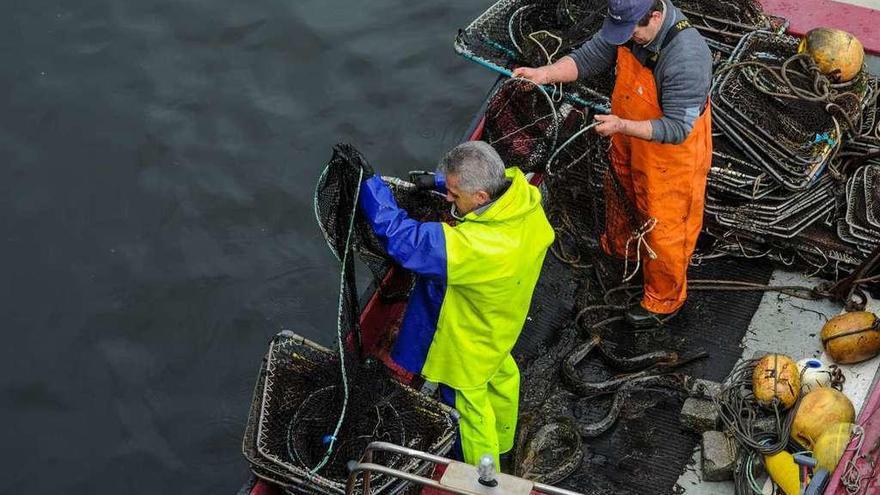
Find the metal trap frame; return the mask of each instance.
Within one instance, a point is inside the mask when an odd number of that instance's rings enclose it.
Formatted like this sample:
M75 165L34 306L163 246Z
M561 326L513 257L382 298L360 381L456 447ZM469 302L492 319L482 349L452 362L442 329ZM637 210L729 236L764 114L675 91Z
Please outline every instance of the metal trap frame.
M863 153L875 152L880 151L880 104L880 77L870 76L867 82L866 94L859 124L858 132L854 133L845 143L845 149Z
M766 31L776 33L782 33L787 30L789 23L787 19L763 13L760 3L747 0L743 0L736 2L710 2L703 0L679 0L674 3L689 19L691 23L704 37L712 50L727 56L731 55L736 46L743 36L754 31Z
M714 80L711 92L713 107L713 121L721 131L755 163L767 171L781 184L791 190L805 190L820 173L843 137L843 129L826 110L824 102L809 102L801 99L789 100L767 95L755 88L751 81L758 73L751 63L761 63L778 69L785 60L796 54L799 40L792 36L756 31L743 37L730 59L730 68ZM839 104L851 119L858 115L866 91L864 70L861 75L846 87L853 89L860 101L849 98ZM776 92L784 93L789 91L764 75L760 79L762 85L773 87Z
M707 185L709 189L731 194L749 200L756 200L778 194L782 188L777 182L772 179L766 171L755 165L736 147L722 134L713 137L713 156Z
M259 374L255 387L242 446L243 453L255 475L278 485L291 494L346 494L347 473L334 479L324 476L321 470L314 473L293 459L287 446L290 425L298 407L325 387L318 378L326 375L328 366L338 366L337 354L292 332L284 331L273 338ZM394 392L399 415L406 415L407 420L421 424L424 430L409 435L402 447L420 449L436 455L444 455L454 443L458 414L451 408L388 377L387 387ZM406 480L381 476L373 478L373 494L400 494L410 485ZM429 463L410 458L396 457L383 459L384 464L409 472L423 473L430 468ZM332 406L328 404L326 414L333 417ZM358 410L348 413L356 416Z
M863 181L864 185L866 219L869 225L876 229L880 229L880 164L876 165L870 165L863 167L864 171Z
M838 232L845 240L854 241L861 251L870 251L872 247L880 244L880 228L876 222L880 207L877 201L877 197L880 193L880 184L877 180L877 176L880 166L871 165L859 168L850 178L847 183L846 196L846 211L843 223L838 225ZM867 214L871 210L870 218Z
M799 267L809 271L812 275L822 273L835 279L839 278L842 272L849 272L865 259L850 246L840 240L835 234L834 229L821 222L817 222L803 229L798 236L788 239L765 235L720 225L710 218L704 228L705 232L715 239L713 250L742 258L767 258L788 267Z
M516 32L524 16L539 13L553 14L569 20L574 24L581 23L577 35L585 41L598 31L603 21L607 7L607 0L499 0L458 33L454 43L456 53L478 64L509 76L514 67L525 65L532 66L545 65L547 60L531 60L524 52ZM562 85L562 91L575 103L603 112L610 110L610 97L613 81L610 72L587 80ZM564 42L555 56L554 61L572 52L574 40L563 36L568 33L555 32ZM554 31L551 26L541 26L541 30Z

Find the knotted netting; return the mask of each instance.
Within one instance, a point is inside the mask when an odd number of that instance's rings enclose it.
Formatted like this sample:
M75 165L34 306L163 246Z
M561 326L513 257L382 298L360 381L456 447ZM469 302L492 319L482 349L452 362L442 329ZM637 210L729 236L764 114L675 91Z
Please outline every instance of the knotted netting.
M543 171L556 145L560 122L559 115L551 95L540 86L528 80L519 78L505 80L490 99L486 110L483 140L490 144L499 154L507 166L518 166L525 172Z

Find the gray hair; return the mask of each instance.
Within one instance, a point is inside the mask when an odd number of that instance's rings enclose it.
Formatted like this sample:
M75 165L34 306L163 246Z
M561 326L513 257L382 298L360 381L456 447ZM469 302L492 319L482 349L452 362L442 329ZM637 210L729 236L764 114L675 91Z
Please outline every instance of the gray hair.
M457 146L448 152L441 160L437 169L447 175L457 175L459 180L459 186L464 192L473 193L481 190L486 191L493 199L502 192L506 184L505 167L501 158L493 147L484 141L468 141Z

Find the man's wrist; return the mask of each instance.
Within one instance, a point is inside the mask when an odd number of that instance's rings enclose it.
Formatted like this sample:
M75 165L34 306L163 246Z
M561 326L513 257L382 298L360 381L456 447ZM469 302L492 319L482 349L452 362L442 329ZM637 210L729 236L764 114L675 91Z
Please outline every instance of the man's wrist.
M637 121L625 119L621 119L621 133L628 136L635 137L649 141L652 140L653 131L653 127L650 120L641 121Z

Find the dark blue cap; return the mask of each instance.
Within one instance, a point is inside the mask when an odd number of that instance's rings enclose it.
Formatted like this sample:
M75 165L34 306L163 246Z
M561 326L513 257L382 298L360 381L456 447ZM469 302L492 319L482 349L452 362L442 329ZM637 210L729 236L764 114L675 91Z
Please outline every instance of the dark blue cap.
M606 17L599 33L600 37L607 42L616 45L620 45L626 43L632 36L638 21L642 19L649 11L654 3L654 0L609 0L608 5L608 11Z

